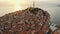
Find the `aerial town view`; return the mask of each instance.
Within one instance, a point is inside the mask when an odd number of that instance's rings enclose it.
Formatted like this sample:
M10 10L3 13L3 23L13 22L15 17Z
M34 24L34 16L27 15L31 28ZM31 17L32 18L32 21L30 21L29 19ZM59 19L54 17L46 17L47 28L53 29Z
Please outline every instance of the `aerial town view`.
M59 8L60 0L0 0L0 34L60 34L60 20L59 22L60 18L60 15L58 14L60 14L59 10L60 12L60 6Z

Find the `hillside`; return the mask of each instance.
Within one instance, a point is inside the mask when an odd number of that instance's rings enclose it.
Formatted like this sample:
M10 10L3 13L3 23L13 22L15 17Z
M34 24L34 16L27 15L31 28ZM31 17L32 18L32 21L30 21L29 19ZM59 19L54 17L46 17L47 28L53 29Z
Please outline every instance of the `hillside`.
M37 34L38 33L38 34L43 34L43 33L46 33L46 34L50 32L51 34L52 30L49 27L50 26L50 14L47 11L45 11L39 8L33 8L31 7L24 10L20 10L12 13L7 14L1 17L0 17L0 31L2 31L0 33L2 33L2 34ZM47 30L49 31L47 32ZM47 33L46 32L47 32Z

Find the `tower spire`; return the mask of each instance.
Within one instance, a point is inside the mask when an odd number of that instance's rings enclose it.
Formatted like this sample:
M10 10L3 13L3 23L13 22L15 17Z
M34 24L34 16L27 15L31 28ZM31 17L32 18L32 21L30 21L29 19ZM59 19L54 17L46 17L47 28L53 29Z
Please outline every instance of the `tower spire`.
M33 0L33 9L35 6L35 2Z

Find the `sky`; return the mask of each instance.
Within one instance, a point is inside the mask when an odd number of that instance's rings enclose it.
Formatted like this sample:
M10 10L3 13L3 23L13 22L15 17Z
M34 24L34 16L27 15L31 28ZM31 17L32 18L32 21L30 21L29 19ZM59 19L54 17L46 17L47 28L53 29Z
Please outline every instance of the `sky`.
M33 1L38 2L42 2L43 4L43 2L47 3L51 3L60 4L60 0L0 0L0 7L3 6L13 6L17 4L23 5L26 4L32 3Z
M52 3L59 3L60 5L60 0L0 0L0 4L6 4L10 3L11 4L22 3L29 3L33 1L45 2Z
M0 0L1 1L60 1L60 0Z
M60 0L0 0L0 2L19 2L30 1L39 1L50 2L60 2Z

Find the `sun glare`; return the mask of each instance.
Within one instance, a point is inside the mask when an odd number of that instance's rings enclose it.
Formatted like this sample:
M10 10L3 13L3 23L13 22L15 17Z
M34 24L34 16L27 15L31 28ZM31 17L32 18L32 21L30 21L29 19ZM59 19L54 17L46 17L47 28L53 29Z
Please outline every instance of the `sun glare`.
M21 0L14 0L15 4L15 10L21 10L21 4L19 4L23 1Z
M17 0L18 1L14 1L16 2L15 5L15 10L20 10L19 1Z
M21 9L21 5L20 7L17 3L15 6L15 10L20 10Z
M24 0L12 0L13 3L14 1L14 7L16 8L14 8L16 11L19 10L25 9L23 8L27 5L24 4L28 4L28 1Z

